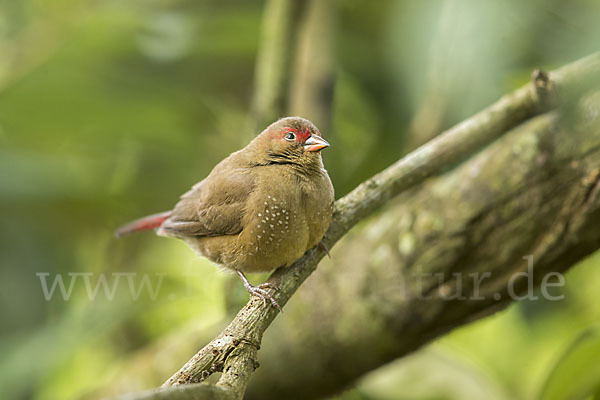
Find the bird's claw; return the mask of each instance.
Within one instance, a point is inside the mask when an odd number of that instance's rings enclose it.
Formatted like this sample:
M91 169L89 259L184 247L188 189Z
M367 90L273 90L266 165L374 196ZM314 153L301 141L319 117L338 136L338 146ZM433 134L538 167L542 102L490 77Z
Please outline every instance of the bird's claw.
M250 295L256 296L262 299L265 306L267 305L267 300L269 300L272 305L281 312L283 312L281 307L273 297L266 289L270 289L279 290L275 284L267 282L256 286L252 285L241 271L236 271L242 280L244 286Z
M269 288L275 288L275 286L271 284L266 285L262 284L258 286L245 287L252 297L253 295L263 299L263 303L266 307L268 299L272 305L281 312L283 311L281 307L270 293L264 289Z
M266 283L259 284L259 285L255 287L257 287L261 289L277 289L276 285L272 283L268 282L264 282Z
M330 254L329 249L322 240L318 243L318 247L324 251L328 257L329 258L331 258Z

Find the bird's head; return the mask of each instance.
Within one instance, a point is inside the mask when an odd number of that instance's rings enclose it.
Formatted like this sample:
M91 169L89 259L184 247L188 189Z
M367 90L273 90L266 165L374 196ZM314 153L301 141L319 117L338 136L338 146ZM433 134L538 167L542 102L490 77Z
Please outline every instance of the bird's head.
M315 125L310 121L306 119L298 117L286 117L275 122L265 129L254 141L256 146L264 160L265 163L270 163L293 164L301 166L322 166L320 151L329 146L329 143L322 138L321 134Z

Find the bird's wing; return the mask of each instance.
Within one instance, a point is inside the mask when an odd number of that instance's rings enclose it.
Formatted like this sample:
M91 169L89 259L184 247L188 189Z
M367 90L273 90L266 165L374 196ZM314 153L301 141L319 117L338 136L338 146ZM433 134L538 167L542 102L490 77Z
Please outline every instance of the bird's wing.
M248 198L254 189L254 180L248 169L238 168L229 169L225 168L218 173L209 175L206 179L195 185L191 190L184 194L176 205L170 217L161 227L166 233L175 236L217 236L238 234L242 229L242 222Z

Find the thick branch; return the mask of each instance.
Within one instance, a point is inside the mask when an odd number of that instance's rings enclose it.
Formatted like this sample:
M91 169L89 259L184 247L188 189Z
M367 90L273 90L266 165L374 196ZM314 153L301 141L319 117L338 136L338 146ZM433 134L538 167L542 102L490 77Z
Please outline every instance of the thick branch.
M184 385L173 388L169 390L150 390L134 394L116 397L114 400L191 400L208 399L231 400L238 399L232 391L220 388L215 385L204 383L191 385Z
M600 54L595 54L565 67L553 73L549 82L543 74L536 75L534 82L501 99L496 103L468 120L445 132L438 137L360 185L348 195L337 201L333 222L324 240L329 247L333 246L349 229L393 197L468 156L513 127L534 116L555 106L554 96L562 100L568 98L570 93L579 91L583 85L589 88L591 82L597 82L600 74ZM263 334L276 316L276 311L256 299L252 300L240 311L228 327L189 361L186 365L165 383L163 387L188 383L201 382L214 372L225 371L217 386L234 385L236 398L243 396L243 388L256 365L256 352L260 345ZM285 304L302 283L314 270L324 254L322 250L315 248L310 250L290 268L276 271L269 279L281 289L273 294L280 304ZM143 394L147 397L129 396L128 399L151 398L152 394ZM176 389L164 389L153 393L165 394ZM193 385L204 393L204 385Z

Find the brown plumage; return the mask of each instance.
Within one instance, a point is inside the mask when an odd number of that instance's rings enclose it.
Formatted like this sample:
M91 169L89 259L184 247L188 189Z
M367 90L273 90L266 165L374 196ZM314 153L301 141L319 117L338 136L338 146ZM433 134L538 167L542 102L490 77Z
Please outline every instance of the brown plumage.
M268 271L284 266L288 266L303 255L306 251L320 242L331 221L334 199L334 190L327 172L323 166L320 150L329 145L310 121L297 117L290 117L274 122L243 149L232 154L216 165L206 178L184 194L171 212L152 215L127 225L117 231L118 236L137 231L158 228L158 235L177 237L184 240L197 252L218 264L239 274L250 293L271 300L272 304L279 307L265 289L270 286L265 284L255 287L249 284L243 273Z

